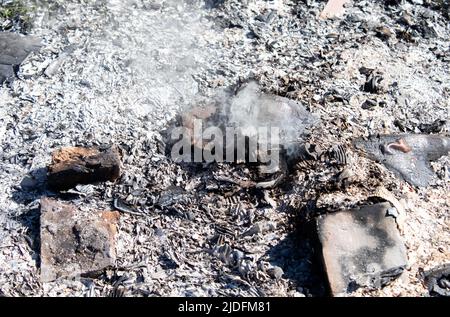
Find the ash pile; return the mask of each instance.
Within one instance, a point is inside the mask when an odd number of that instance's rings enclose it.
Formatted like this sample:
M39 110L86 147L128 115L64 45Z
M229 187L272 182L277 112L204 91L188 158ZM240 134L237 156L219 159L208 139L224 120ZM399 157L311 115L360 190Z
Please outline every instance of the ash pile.
M70 296L353 296L448 296L449 230L449 135L448 4L444 1L236 1L155 1L94 3L91 7L78 3L41 3L33 17L32 37L21 27L20 18L3 17L0 50L0 142L0 210L0 293L6 296L31 295Z
M359 154L383 164L400 178L415 186L427 186L436 179L429 163L450 153L450 138L445 136L418 134L381 135L355 139L351 148L343 144L328 143L321 138L321 122L301 104L290 99L263 93L255 81L241 84L233 93L221 94L218 101L184 111L176 122L176 126L166 133L172 138L181 134L182 138L168 144L171 151L166 151L176 161L183 162L182 166L196 175L201 175L201 181L196 188L202 198L203 205L220 197L238 196L250 201L256 197L263 197L263 200L256 200L255 209L270 207L276 210L297 213L296 224L308 232L316 250L320 255L320 262L314 262L323 266L332 296L342 296L362 287L376 289L385 286L401 275L408 267L407 252L399 231L405 216L405 209L392 193L385 188L382 183L364 184L366 180L355 175L353 164ZM226 239L226 232L218 231L213 249L222 260L233 263L237 254L242 254L239 239L277 229L276 223L268 221L255 221L250 218L232 231L232 239ZM363 186L370 191L352 201L343 210L341 201L318 207L316 201L324 196L352 190L364 193ZM291 190L297 190L295 197L302 202L297 208L285 205L279 206L276 197L284 196L292 201ZM309 176L299 183L294 177L306 172ZM307 197L306 191L319 199L301 200ZM239 235L234 234L247 225L252 225ZM227 218L226 228L232 227ZM282 275L284 270L277 268L278 273ZM258 129L262 127L279 129Z

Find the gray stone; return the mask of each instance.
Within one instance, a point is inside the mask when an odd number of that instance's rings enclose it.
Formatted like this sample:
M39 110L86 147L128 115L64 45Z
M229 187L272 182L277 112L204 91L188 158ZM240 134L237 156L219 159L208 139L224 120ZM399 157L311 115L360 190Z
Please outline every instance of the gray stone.
M371 159L382 163L389 169L404 179L410 184L421 187L425 187L431 184L435 179L435 175L431 167L429 162L437 160L450 152L450 138L445 136L436 135L414 134L402 134L400 135L381 135L373 136L366 140L362 139L358 139L353 143L357 149L361 150Z
M32 36L22 36L18 34L14 33L6 32L0 32L0 64L13 65L20 65L23 61L31 52L39 50L42 45L40 39Z
M394 218L387 215L387 210L392 207L388 202L374 205L364 206L358 209L342 211L321 216L317 220L317 226L319 238L322 248L323 262L332 295L337 296L342 296L355 290L360 287L366 287L372 289L380 288L386 285L401 274L407 266L407 260L406 249L402 241Z
M14 78L14 72L13 67L20 65L31 52L39 50L42 45L40 39L32 36L22 36L16 33L4 32L0 32L0 83L7 81L12 81Z
M101 212L82 212L76 206L64 203L48 198L42 198L41 203L41 282L49 282L62 277L73 277L88 273L99 271L109 266L114 266L116 257L115 246L117 231L117 222L120 215L116 212L105 211Z

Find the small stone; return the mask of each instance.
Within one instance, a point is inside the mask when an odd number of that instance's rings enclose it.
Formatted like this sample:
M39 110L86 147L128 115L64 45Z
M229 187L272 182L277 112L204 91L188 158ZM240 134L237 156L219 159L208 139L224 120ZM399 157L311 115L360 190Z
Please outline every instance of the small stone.
M387 210L392 206L388 203L375 204L377 205L364 206L358 209L342 211L321 216L317 219L317 226L319 238L322 248L323 261L331 292L333 296L344 296L360 287L366 287L372 289L380 288L388 284L405 270L407 263L406 249L402 241L393 217L386 216Z
M69 147L55 151L52 155L52 163L48 169L48 183L51 188L60 190L64 190L72 188L79 184L89 184L97 182L114 181L120 177L121 173L121 163L118 148L114 146L105 150L101 150L97 148Z
M41 282L49 282L61 277L72 277L102 270L106 267L114 265L116 257L115 247L119 214L115 212L106 211L98 212L83 212L72 205L48 198L42 198L41 203L41 226L40 230L41 238Z
M376 101L372 99L368 99L361 105L362 109L366 110L370 110L375 107L377 106L377 101Z

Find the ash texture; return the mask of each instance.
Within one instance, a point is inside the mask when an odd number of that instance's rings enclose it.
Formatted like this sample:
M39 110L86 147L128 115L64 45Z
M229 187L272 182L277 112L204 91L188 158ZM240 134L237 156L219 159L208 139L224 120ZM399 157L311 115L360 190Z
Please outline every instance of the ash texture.
M431 165L437 177L436 185L419 189L398 178L382 165L372 161L351 148L353 139L374 134L426 133L449 134L450 72L448 3L444 1L354 1L340 19L318 19L325 1L206 0L52 1L36 0L22 3L28 9L13 17L0 13L1 30L33 35L44 39L41 50L30 55L21 66L16 81L0 86L0 293L9 296L110 296L119 293L129 296L325 296L327 286L316 257L317 249L307 223L320 213L357 206L382 185L392 193L403 207L405 220L399 226L408 251L409 267L404 275L380 291L357 290L355 296L422 296L428 293L419 272L450 261L450 197L450 161L447 155ZM318 120L305 139L325 153L346 151L346 165L338 160L301 160L290 165L282 184L273 188L247 188L238 184L254 179L257 172L253 167L240 164L178 165L165 155L162 132L170 126L180 111L216 98L228 98L225 89L250 79L257 80L264 92L296 100ZM46 170L54 150L64 146L101 146L115 143L123 150L124 173L118 182L78 186L64 197L81 208L111 211L118 200L132 207L132 213L122 212L119 224L116 265L94 276L40 283L39 199L58 195L46 188ZM285 127L290 131L304 131L297 127Z

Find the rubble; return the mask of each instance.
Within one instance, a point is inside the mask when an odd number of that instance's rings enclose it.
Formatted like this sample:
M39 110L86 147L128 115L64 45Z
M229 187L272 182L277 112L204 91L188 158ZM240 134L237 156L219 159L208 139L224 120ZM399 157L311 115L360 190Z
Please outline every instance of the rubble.
M52 162L48 169L48 183L51 188L60 190L69 189L79 184L88 184L92 183L117 180L121 174L121 166L120 155L117 147L113 146L105 149L93 148L71 147L63 148L52 153Z
M40 231L41 249L41 282L50 282L63 277L73 277L98 271L115 264L116 258L117 224L119 217L118 213L109 211L95 212L91 211L83 212L74 205L65 203L51 198L41 198L41 205Z
M357 209L342 211L325 215L318 218L317 223L317 229L322 248L323 261L331 292L333 296L343 296L354 291L359 287L374 288L379 288L389 283L400 275L406 268L408 264L407 260L406 249L397 229L394 218L387 216L387 210L392 207L388 202L374 205L364 206Z
M0 32L0 84L6 81L10 81L14 80L15 76L14 68L20 65L30 53L38 50L42 47L41 41L39 38L31 36L22 36L18 34L9 32Z

